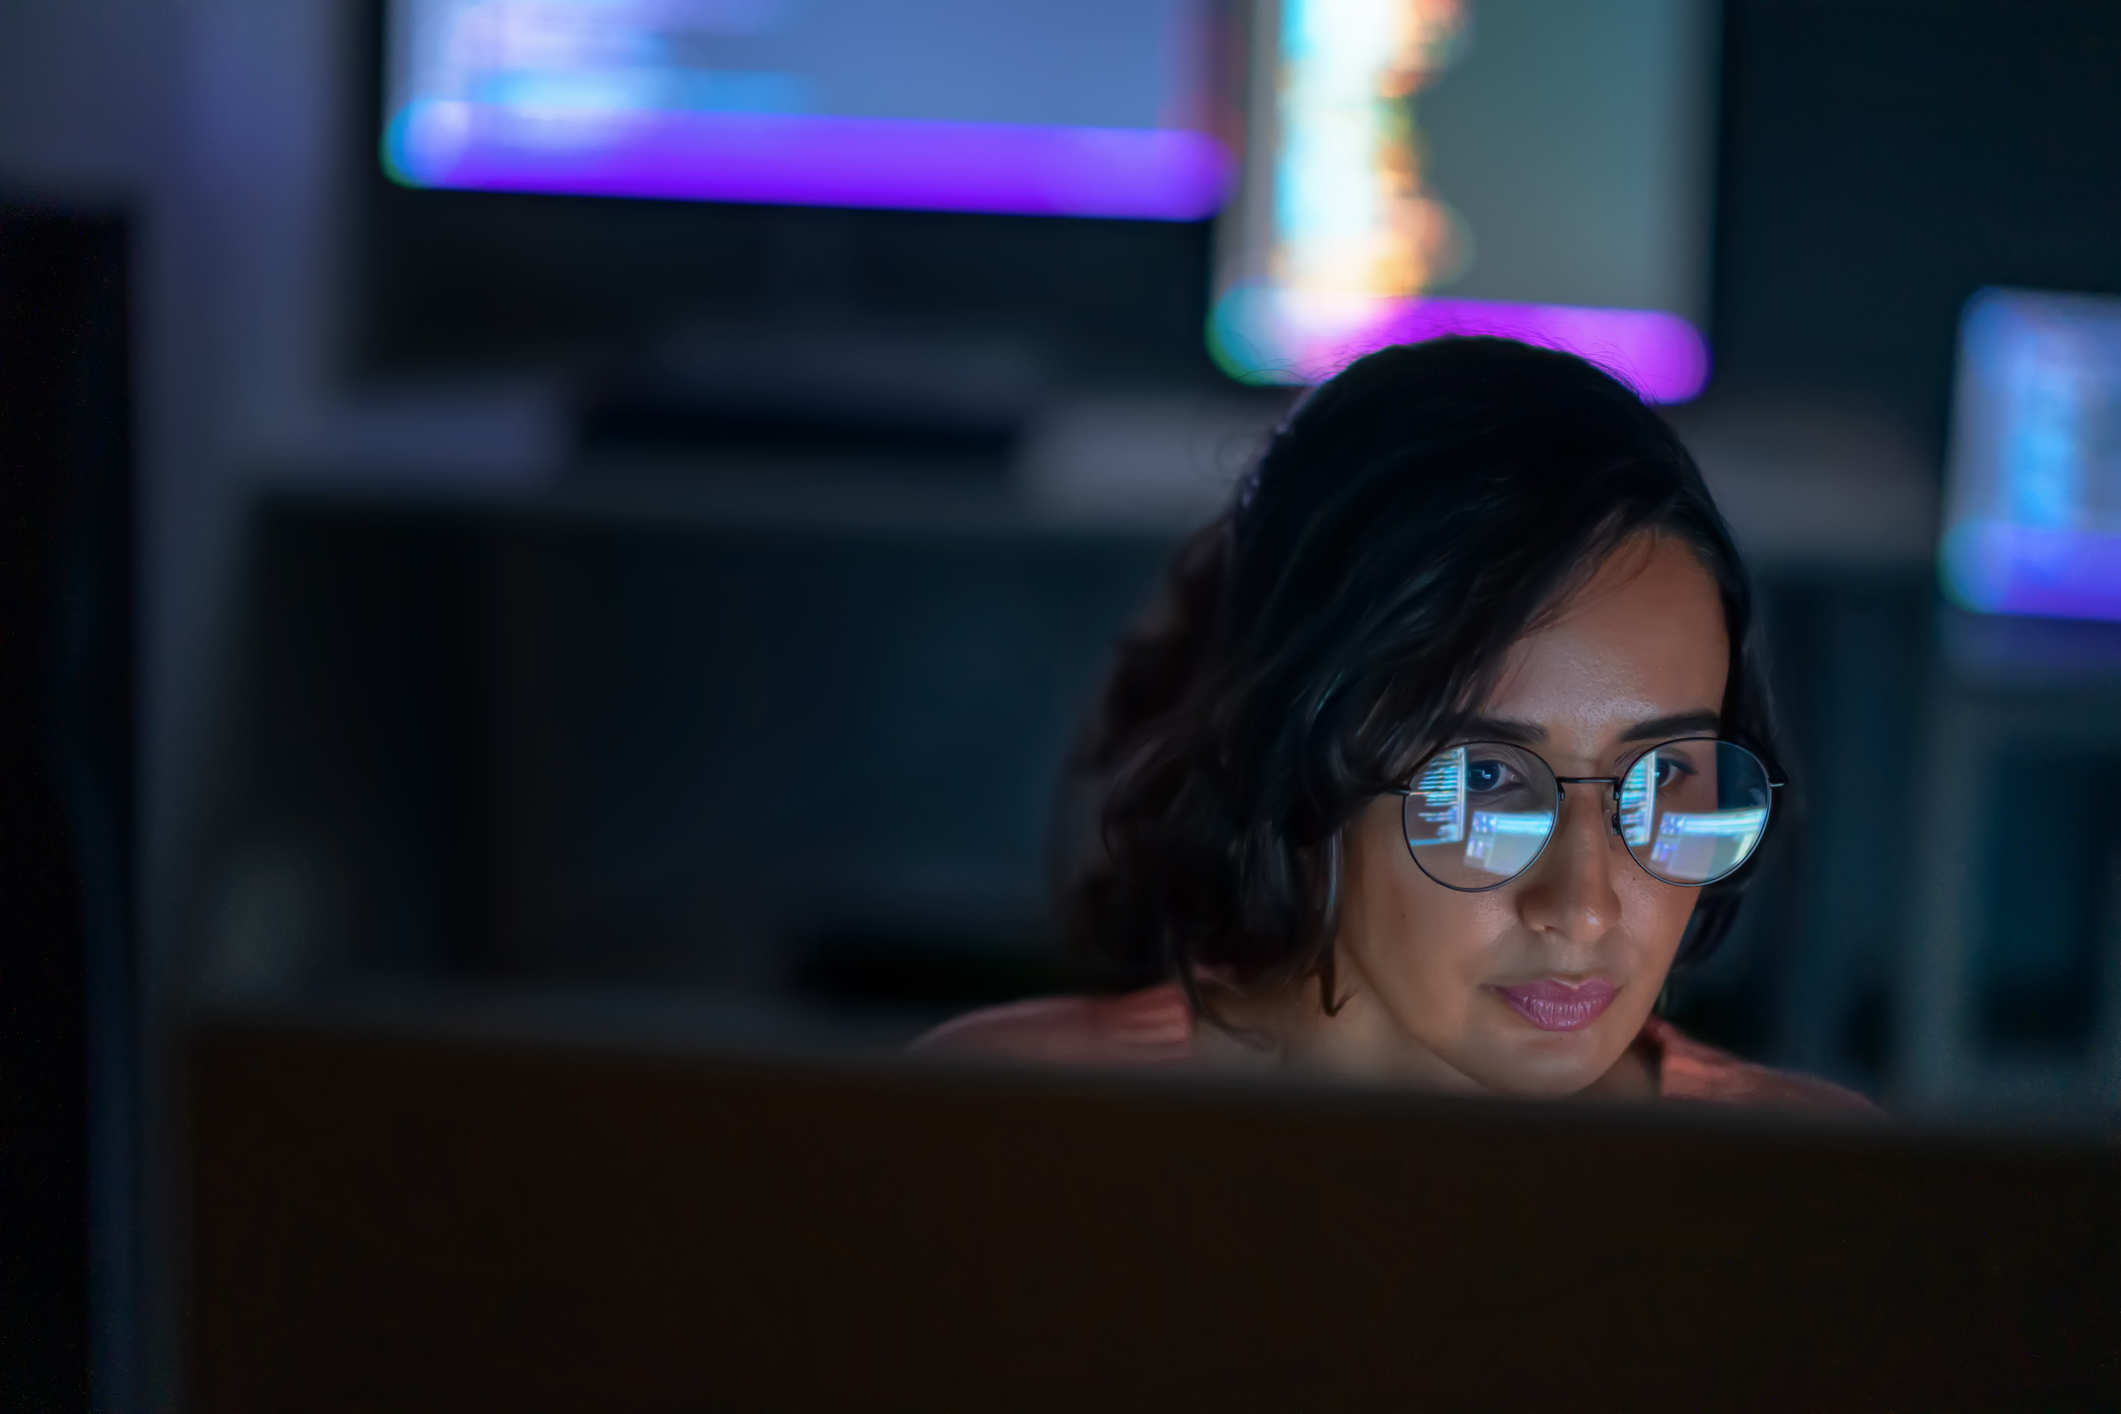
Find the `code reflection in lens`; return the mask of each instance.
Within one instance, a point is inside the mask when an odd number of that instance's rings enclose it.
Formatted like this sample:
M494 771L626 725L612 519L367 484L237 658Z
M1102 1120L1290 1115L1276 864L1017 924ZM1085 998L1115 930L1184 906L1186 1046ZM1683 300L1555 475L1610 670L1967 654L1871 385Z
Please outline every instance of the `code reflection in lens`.
M1556 787L1552 774L1537 755L1521 747L1494 743L1474 743L1449 749L1428 760L1409 787L1403 806L1403 830L1412 856L1429 876L1456 889L1485 889L1519 874L1539 856L1554 828Z

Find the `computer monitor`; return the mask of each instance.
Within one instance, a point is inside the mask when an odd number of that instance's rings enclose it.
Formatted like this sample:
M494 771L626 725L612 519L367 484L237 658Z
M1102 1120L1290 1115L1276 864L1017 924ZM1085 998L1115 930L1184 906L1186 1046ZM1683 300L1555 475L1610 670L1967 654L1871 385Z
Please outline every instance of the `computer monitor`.
M780 417L868 426L888 402L894 426L1012 425L1044 399L1084 383L1207 390L1225 386L1204 345L1213 214L1234 169L1233 108L1213 111L1229 28L1221 0L999 0L985 6L939 0L658 0L363 0L346 80L363 107L347 128L349 365L380 379L555 374L589 427L605 402L656 402L679 421L759 412L763 386ZM1001 387L970 415L960 408L967 385Z
M1211 132L1206 78L1210 0L605 0L392 0L385 160L394 178L413 186L792 204L1170 220L1198 220L1219 208L1232 177L1233 155Z
M1940 570L1945 590L1958 604L1975 612L2121 621L2121 297L1988 289L1972 297L1962 319Z
M2110 1402L2121 1290L2115 1151L2096 1137L2033 1144L1681 1107L1481 1105L1366 1090L978 1072L744 1054L674 1034L616 1039L608 1024L477 1006L464 1015L315 1010L213 1020L185 1035L185 1360L191 1407L203 1410L1170 1410L2091 1408Z
M1702 390L1710 368L1704 336L1716 22L1713 7L1696 0L1405 0L1367 5L1330 0L1264 0L1254 6L1244 184L1225 214L1210 340L1216 360L1233 376L1253 382L1311 382L1376 346L1446 334L1500 334L1578 353L1608 366L1653 401L1681 402Z

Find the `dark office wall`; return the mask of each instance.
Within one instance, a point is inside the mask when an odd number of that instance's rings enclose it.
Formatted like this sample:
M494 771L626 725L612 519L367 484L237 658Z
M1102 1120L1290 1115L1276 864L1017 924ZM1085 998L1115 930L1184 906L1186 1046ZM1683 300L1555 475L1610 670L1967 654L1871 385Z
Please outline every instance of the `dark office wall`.
M126 1191L129 1073L131 657L126 232L121 221L0 207L0 1403L11 1409L86 1410L89 1400L91 1263L103 1296L105 1375L123 1380L123 1334L130 1228Z
M1044 914L1048 831L1066 749L1118 632L1153 586L1169 544L1164 537L1005 525L788 523L532 511L511 514L288 497L264 505L256 523L244 706L233 727L221 893L239 901L206 920L204 967L226 985L263 984L238 920L302 895L270 943L308 948L276 978L425 971L483 980L687 983L770 991L782 987L923 1006L1050 984L1057 942Z
M1958 311L1969 294L1987 284L2121 293L2121 5L2074 0L1727 0L1713 324L1718 390L1777 388L1865 402L1896 419L1935 453L1943 445Z

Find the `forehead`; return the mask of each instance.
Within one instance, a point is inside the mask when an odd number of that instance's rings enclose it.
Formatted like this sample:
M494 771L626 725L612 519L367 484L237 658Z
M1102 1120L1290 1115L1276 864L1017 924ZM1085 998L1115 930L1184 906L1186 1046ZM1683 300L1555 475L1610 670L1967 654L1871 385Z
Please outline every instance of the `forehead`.
M1695 711L1720 709L1728 673L1729 646L1717 584L1688 547L1669 539L1639 538L1620 547L1542 624L1513 643L1485 713L1545 727L1549 737L1586 744L1609 739L1637 722Z

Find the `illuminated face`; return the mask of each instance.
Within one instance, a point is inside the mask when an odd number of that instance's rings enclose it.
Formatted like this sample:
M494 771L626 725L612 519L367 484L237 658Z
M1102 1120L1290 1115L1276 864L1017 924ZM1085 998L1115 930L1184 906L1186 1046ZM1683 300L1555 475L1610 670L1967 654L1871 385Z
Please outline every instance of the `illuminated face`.
M1374 800L1346 830L1336 969L1346 1008L1308 1039L1322 1060L1404 1075L1435 1087L1529 1096L1569 1095L1610 1078L1652 1010L1695 904L1699 889L1658 881L1637 865L1607 821L1613 806L1601 785L1569 786L1553 838L1526 872L1488 892L1456 892L1427 877L1408 856L1397 795ZM1546 625L1518 640L1467 738L1524 742L1563 776L1615 776L1645 745L1717 729L1728 669L1728 644L1717 586L1692 552L1676 542L1643 538L1618 550Z

